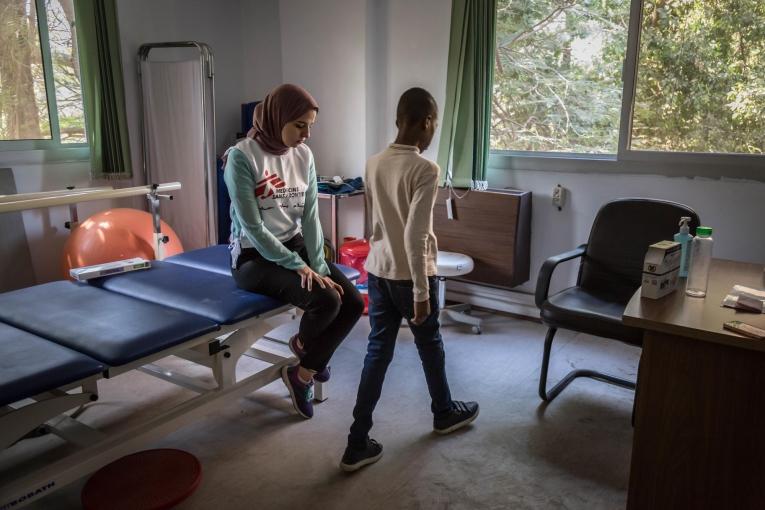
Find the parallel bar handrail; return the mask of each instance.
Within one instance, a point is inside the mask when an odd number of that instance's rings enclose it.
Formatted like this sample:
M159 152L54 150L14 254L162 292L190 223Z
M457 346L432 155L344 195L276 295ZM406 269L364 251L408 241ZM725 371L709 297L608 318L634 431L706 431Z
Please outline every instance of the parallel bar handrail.
M61 190L57 190L16 194L0 195L0 203L16 202L20 200L29 200L39 198L76 194L86 194L98 191L113 190L113 186L101 186L103 187L76 188Z
M153 191L154 187L150 185L98 191L82 193L72 189L69 193L63 193L59 195L34 198L24 198L26 194L16 195L22 199L8 202L0 203L0 213L72 204L82 202L144 195ZM156 189L157 194L181 189L181 182L172 182L158 185Z

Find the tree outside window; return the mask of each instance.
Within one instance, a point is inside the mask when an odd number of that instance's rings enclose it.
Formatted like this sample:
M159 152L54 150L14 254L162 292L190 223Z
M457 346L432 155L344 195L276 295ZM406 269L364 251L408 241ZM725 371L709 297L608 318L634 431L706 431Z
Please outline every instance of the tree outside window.
M585 1L581 0L499 0L497 18L497 41L492 126L492 148L508 150L583 153L615 153L617 149L622 90L621 69L626 50L630 0Z
M633 120L631 148L638 150L678 151L682 152L762 154L765 149L765 3L761 0L657 0L644 3Z
M83 144L87 141L86 136L76 38L73 0L0 0L0 149L7 142L29 141L17 148L53 148L57 146Z
M625 87L622 79L630 27L630 0L498 0L492 127L492 149L498 150L598 154L615 154L625 151L646 151L761 155L765 149L765 2L760 0L643 0L638 40L635 76L633 103L623 107ZM620 143L620 126L629 125L631 129Z

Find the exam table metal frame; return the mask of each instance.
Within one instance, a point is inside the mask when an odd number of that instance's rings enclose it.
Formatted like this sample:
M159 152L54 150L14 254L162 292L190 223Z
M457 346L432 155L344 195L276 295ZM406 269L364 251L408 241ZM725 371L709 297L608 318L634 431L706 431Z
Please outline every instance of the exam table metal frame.
M82 413L82 407L98 397L97 383L101 377L95 376L63 388L57 388L28 399L31 403L19 407L7 406L0 418L0 424L16 422L16 437L20 428L31 430L39 426L76 446L77 450L39 469L3 483L0 489L0 509L19 508L72 482L108 463L139 448L143 444L166 435L197 418L202 417L224 403L224 399L242 397L280 378L281 367L296 361L290 352L280 352L274 341L262 340L261 327L264 320L291 309L291 305L284 305L234 325L226 326L173 347L121 366L109 367L103 372L103 378L113 378L130 371L137 370L193 391L197 394L160 413L108 434L90 427L63 413L76 408L76 416ZM217 385L210 385L184 374L167 370L153 363L169 356L176 356L211 369ZM236 367L243 355L270 363L267 367L255 371L240 380L236 380ZM3 428L0 432L0 446L19 440ZM66 391L80 387L79 394Z

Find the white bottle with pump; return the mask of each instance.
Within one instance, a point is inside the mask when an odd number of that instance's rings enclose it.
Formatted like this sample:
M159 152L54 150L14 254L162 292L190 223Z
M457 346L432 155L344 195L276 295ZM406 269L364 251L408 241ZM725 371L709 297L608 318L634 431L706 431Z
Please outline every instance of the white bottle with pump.
M674 235L674 241L680 243L681 247L681 257L680 262L679 277L684 278L688 276L689 261L691 244L693 237L689 232L689 224L691 220L691 217L681 217L679 225L679 232Z
M711 236L713 228L700 226L696 230L696 235L691 244L691 250L689 274L686 287L686 295L693 297L704 297L706 294L708 281L709 269L711 264L712 256L713 240Z

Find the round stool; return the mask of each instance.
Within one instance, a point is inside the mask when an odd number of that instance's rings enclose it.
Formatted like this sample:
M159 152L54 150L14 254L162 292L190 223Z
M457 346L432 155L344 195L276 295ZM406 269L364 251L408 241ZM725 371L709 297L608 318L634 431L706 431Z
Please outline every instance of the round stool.
M455 277L465 275L471 272L474 268L474 260L469 256L464 254L444 251L438 251L437 256L437 277L439 281L439 288L438 301L440 313L439 319L443 324L447 320L471 325L474 333L481 334L481 319L470 315L471 307L469 304L460 304L448 306L445 305L446 282L446 277Z
M123 457L105 466L92 475L83 488L81 495L83 510L163 510L172 508L190 496L200 484L202 475L201 465L196 457L187 452L175 449L154 449L139 452Z

